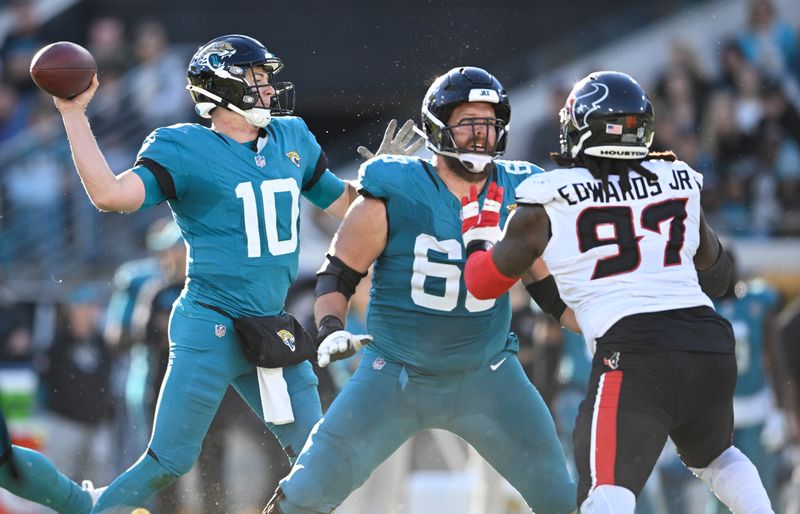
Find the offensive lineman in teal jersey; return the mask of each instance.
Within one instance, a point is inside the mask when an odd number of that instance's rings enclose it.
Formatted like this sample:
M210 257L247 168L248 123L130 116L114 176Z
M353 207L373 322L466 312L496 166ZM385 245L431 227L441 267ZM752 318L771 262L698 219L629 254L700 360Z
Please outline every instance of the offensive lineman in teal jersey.
M786 419L776 404L772 385L786 383L779 378L786 375L780 345L777 340L776 312L780 299L778 293L763 280L739 281L734 270L728 293L714 301L715 310L731 322L736 342L735 347L738 374L734 395L734 421L733 442L755 465L773 505L777 504L777 476L779 461L778 447L786 434ZM729 511L716 497L710 496L712 507L706 511L721 514Z
M135 464L108 486L91 512L129 511L189 470L199 454L203 438L229 384L233 387L274 433L292 461L321 414L316 377L308 361L276 369L267 385L266 372L245 359L231 318L282 316L285 294L297 271L300 194L340 220L355 195L353 187L331 174L324 153L302 119L290 116L293 106L293 84L273 81L284 64L258 41L243 35L220 36L199 48L188 66L188 87L199 115L212 120L211 129L197 124L180 124L157 129L146 138L133 168L115 177L98 147L84 113L99 84L96 77L88 90L71 100L55 99L68 135L76 167L90 199L100 210L131 212L168 201L188 249L187 281L180 298L175 302L170 322L170 361L160 393L152 435L146 452Z
M315 314L320 325L318 362L323 366L358 349L365 336L354 336L343 328L348 298L370 265L375 262L367 326L373 341L364 351L360 365L314 430L294 466L264 511L269 514L314 514L331 512L407 439L423 429L445 429L465 439L519 491L538 514L565 514L575 511L576 486L570 477L552 418L539 394L527 378L517 358L518 340L509 332L511 312L508 296L484 303L467 293L462 277L465 254L461 233L460 197L471 188L481 188L480 199L485 205L492 203L502 223L513 206L498 200L504 188L511 192L526 176L543 171L530 163L493 160L504 152L510 111L507 94L495 77L480 68L455 68L437 79L427 92L422 111L428 147L435 153L433 161L401 156L382 156L364 163L360 171L360 199L355 202L339 229L327 261L318 274Z

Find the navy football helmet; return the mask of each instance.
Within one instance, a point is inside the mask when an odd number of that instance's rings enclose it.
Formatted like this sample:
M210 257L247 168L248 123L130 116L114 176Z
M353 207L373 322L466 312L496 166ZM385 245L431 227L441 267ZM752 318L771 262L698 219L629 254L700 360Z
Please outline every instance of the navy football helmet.
M225 35L214 39L199 48L190 61L187 73L189 90L199 115L208 118L212 109L222 107L241 114L251 124L258 127L265 127L273 116L292 114L294 107L294 85L289 82L274 82L274 75L283 69L282 61L257 40L243 35ZM262 66L267 72L269 77L266 84L249 84L246 79L247 70ZM264 105L258 90L268 85L276 89L269 105Z
M611 71L593 72L575 84L560 112L561 133L560 138L561 148L560 152L563 157L575 159L582 153L591 156L615 159L642 159L647 156L654 136L654 112L652 104L642 87L628 74Z
M475 67L460 67L452 69L436 79L426 93L422 106L422 123L424 132L419 132L427 140L427 146L432 152L443 155L458 158L470 172L481 173L494 158L503 154L506 148L511 111L508 95L498 80L485 70ZM448 126L449 119L456 106L465 102L485 102L493 104L496 118L470 118L462 120L459 126L470 125L485 125L487 129L495 130L496 135L494 148L475 148L467 150L457 148L452 130L455 126Z

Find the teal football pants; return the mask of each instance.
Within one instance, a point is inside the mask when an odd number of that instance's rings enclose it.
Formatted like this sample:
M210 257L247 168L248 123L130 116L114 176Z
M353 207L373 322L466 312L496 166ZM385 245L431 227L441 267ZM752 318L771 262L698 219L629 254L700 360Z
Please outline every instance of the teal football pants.
M503 351L483 367L465 373L434 376L414 372L400 364L386 361L367 348L358 369L342 390L324 417L314 429L289 476L280 483L286 498L279 503L283 514L314 514L331 512L354 490L361 485L375 468L416 432L427 429L443 429L458 435L470 444L521 493L531 508L538 514L567 514L576 510L576 485L569 474L553 421L543 400L526 376L514 352Z
M263 415L255 366L245 360L230 319L205 309L188 312L178 307L173 313L170 323L170 360L161 388L148 450L134 465L113 481L100 498L92 513L123 511L120 507L134 507L142 505L152 494L175 481L179 476L189 471L199 454L204 437L229 385L233 387L262 420ZM321 416L321 407L317 387L317 379L309 361L283 369L283 374L288 386L295 422L283 425L266 424L275 435L292 461L303 445L311 429Z

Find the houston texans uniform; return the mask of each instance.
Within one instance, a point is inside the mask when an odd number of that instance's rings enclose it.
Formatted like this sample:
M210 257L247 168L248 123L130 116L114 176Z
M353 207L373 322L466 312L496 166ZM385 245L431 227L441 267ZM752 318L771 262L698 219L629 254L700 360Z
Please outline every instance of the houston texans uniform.
M523 496L536 513L566 513L574 511L575 485L570 477L552 419L538 392L527 378L517 358L518 340L509 331L511 313L508 295L489 301L476 300L467 290L462 277L466 254L461 235L461 201L447 189L430 162L416 158L381 156L361 165L360 192L385 201L388 224L388 242L375 264L367 324L375 342L366 347L359 366L310 437L290 475L280 483L286 497L280 504L285 514L330 512L364 481L376 467L417 431L436 428L450 431L473 445ZM514 188L528 175L542 171L528 162L496 161L496 170L490 178L505 188L506 196L500 212L503 223L512 208ZM478 199L485 199L486 186Z
M532 177L517 188L517 203L544 205L553 232L542 256L554 277L564 302L575 311L579 325L594 355L587 397L580 406L574 437L576 464L579 474L579 505L597 485L623 486L638 495L669 435L676 444L685 464L702 469L730 446L733 416L732 397L736 379L733 336L730 324L713 310L711 301L700 289L693 259L699 244L701 175L682 161L651 160L641 163L659 178L652 182L632 172L629 191L622 188L619 176L610 176L606 187L585 168L560 169Z
M175 302L170 322L170 361L159 397L153 432L147 452L138 462L110 485L92 512L99 512L119 506L140 505L147 497L190 469L199 453L204 436L229 384L233 387L263 420L255 366L244 359L231 319L202 305L211 305L233 316L271 316L282 312L285 296L298 268L300 194L322 209L328 207L344 191L344 184L329 171L322 150L302 120L294 117L274 118L258 142L243 144L199 124L182 124L156 129L144 142L133 171L142 178L147 192L142 209L167 200L188 248L187 281L180 298ZM282 369L289 391L295 422L283 425L267 424L292 459L321 415L316 378L309 362Z

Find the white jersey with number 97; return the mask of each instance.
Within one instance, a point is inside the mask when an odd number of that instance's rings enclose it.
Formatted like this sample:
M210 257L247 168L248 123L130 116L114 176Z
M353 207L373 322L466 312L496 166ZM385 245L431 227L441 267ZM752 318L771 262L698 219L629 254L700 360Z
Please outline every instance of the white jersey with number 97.
M643 166L658 175L658 181L651 182L631 170L629 191L623 191L618 176L610 176L607 189L584 168L559 169L529 177L515 190L518 204L543 204L549 218L552 235L542 256L558 286L562 299L574 310L587 343L594 352L594 342L623 317L635 314L701 306L712 306L711 300L701 291L693 261L699 242L700 199L703 177L682 161L643 161Z

